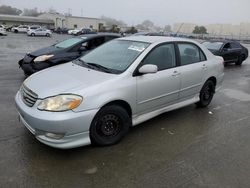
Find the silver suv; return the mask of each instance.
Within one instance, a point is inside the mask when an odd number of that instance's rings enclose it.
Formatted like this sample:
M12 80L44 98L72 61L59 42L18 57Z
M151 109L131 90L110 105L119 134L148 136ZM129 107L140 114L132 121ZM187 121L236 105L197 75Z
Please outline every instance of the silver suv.
M200 107L209 106L214 94L221 85L224 74L223 58L215 56L199 43L190 40L164 37L142 36L134 36L114 40L99 47L82 57L71 62L39 72L26 79L17 94L15 99L20 118L24 125L43 143L53 147L66 149L90 144L109 145L117 143L128 132L129 128L165 112L195 103Z

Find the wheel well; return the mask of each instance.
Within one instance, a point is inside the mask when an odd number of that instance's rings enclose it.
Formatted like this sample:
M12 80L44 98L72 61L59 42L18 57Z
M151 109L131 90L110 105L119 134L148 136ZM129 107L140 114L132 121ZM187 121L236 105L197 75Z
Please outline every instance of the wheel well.
M102 108L106 106L116 105L119 106L123 107L127 112L130 117L132 117L132 110L129 104L126 102L122 100L115 100L117 101L113 101L108 103L102 107Z
M216 87L217 81L215 77L210 77L208 80L214 81L213 82Z

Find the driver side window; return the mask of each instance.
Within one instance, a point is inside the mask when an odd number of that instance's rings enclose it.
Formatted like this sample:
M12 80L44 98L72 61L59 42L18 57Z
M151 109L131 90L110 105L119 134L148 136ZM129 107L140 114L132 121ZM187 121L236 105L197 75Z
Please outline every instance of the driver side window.
M171 68L175 67L176 65L175 51L174 44L164 44L162 45L157 47L151 51L147 57L143 60L143 64L141 65L151 64L155 65L158 67L158 71L160 71Z
M226 43L223 48L224 49L230 49L231 47L230 43Z

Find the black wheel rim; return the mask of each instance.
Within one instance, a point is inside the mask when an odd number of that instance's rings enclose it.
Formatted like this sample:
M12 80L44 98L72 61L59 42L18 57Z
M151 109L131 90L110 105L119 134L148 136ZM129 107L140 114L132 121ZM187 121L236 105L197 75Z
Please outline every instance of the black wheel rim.
M120 133L122 125L120 118L116 115L112 114L107 114L103 116L96 122L96 130L99 135L103 137L114 137L118 135Z
M210 102L212 98L214 93L213 88L211 84L207 84L203 89L202 96L202 100L205 102Z

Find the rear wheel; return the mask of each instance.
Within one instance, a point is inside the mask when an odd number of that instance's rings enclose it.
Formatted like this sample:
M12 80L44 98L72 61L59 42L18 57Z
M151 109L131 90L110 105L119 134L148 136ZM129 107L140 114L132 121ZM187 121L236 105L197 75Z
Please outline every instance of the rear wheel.
M211 102L213 98L213 96L215 92L215 85L213 81L212 80L208 80L203 86L200 92L200 97L199 95L200 101L196 103L197 106L203 108L208 106Z
M115 144L121 140L128 131L131 124L131 119L125 109L119 106L113 105L111 106L107 106L102 108L97 114L91 124L90 130L90 134L91 142L94 144L102 146L111 145Z
M35 34L33 33L31 33L31 36L35 36Z
M239 56L238 59L238 60L235 64L239 66L241 66L245 58L245 55L243 54Z
M14 30L14 33L18 33L18 30Z
M50 37L50 34L48 33L45 34L47 35L45 36Z

